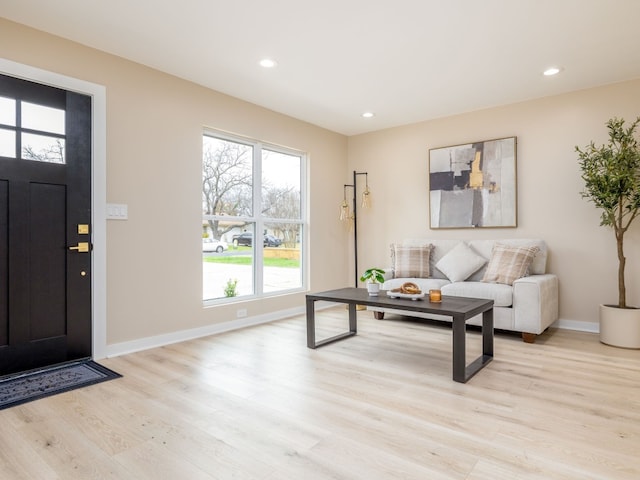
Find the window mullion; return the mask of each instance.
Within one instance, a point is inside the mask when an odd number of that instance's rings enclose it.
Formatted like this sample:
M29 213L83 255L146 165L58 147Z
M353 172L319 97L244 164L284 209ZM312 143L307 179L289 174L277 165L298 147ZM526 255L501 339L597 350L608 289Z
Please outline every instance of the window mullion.
M22 102L18 101L16 103L16 159L22 159L22 137L21 133L22 129L21 127L22 121Z
M255 219L254 246L254 270L255 288L256 294L261 295L263 292L263 279L264 253L262 240L264 229L264 223L261 212L262 204L262 144L256 142L253 149L253 214Z

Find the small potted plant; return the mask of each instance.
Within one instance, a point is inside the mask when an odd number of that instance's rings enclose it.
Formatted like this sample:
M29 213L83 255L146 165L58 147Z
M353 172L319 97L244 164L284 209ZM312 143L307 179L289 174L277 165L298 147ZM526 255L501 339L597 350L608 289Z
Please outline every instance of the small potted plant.
M224 290L225 297L233 297L237 296L237 286L238 280L236 279L232 279L230 278L227 282L225 287Z
M380 288L380 284L384 283L385 279L385 270L375 267L366 270L360 278L361 281L367 283L368 292L370 296L377 296Z
M607 145L597 146L592 142L584 149L576 147L585 188L581 195L602 211L600 225L612 228L616 238L618 267L618 303L600 306L600 339L604 344L629 348L640 348L640 309L628 305L626 301L625 270L626 260L623 248L624 236L634 219L640 215L640 143L635 136L635 131L640 121L640 116L629 127L625 127L625 120L616 118L610 119L606 124L609 131L609 141Z

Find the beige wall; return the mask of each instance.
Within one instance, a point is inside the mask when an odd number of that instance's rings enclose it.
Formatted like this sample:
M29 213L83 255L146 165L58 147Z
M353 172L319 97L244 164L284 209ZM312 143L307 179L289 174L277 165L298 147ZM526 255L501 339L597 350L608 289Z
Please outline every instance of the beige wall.
M128 221L107 221L107 344L113 344L235 320L237 308L246 309L249 318L304 306L304 294L286 295L232 305L204 308L202 304L201 221L201 135L205 126L254 138L306 152L309 158L310 206L311 289L320 290L344 284L347 273L347 253L343 248L347 235L339 229L334 208L326 208L326 198L341 198L343 178L346 174L346 137L230 97L128 61L0 19L0 57L105 86L107 98L107 202L128 204Z
M576 322L597 322L599 303L617 303L617 259L613 231L599 226L599 212L578 194L583 188L574 147L587 145L591 139L602 144L607 138L605 123L612 116L623 117L630 121L640 114L640 80L557 96L356 136L349 138L349 170L368 171L374 203L372 210L359 215L360 270L375 265L389 265L389 243L404 238L485 238L538 237L546 240L550 249L548 270L558 275L560 282L560 318ZM429 230L428 151L432 148L517 135L517 177L518 227L509 229L453 230ZM638 305L640 301L640 221L629 231L626 245L628 302Z
M368 171L374 208L359 215L360 270L373 265L388 265L388 244L406 237L473 238L538 237L547 240L550 250L548 269L560 277L560 317L575 322L597 322L597 304L616 301L616 270L615 245L612 232L599 226L599 213L579 195L582 185L573 146L606 141L605 121L615 115L631 119L640 113L640 80L351 137L345 137L116 57L0 19L0 57L106 86L107 98L107 202L129 204L129 221L109 221L107 225L107 340L112 344L235 320L237 308L246 308L250 317L303 306L303 294L287 295L238 305L203 308L201 300L200 211L200 141L204 125L305 151L309 154L310 205L311 289L316 291L353 283L347 253L351 254L349 235L336 219L344 183L350 183L352 170ZM518 229L429 230L427 152L431 148L514 135L518 137ZM640 221L629 233L627 249L629 302L640 304Z

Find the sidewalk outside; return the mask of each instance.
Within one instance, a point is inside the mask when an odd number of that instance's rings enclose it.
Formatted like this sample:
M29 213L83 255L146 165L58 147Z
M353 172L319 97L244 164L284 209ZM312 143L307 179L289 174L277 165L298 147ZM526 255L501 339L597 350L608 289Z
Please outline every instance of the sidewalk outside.
M250 295L254 293L252 273L253 270L251 265L239 265L219 264L208 262L203 262L203 300L211 300L219 298L224 298L224 289L229 279L237 279L238 281L236 289L238 296L246 295ZM264 267L263 271L264 279L264 292L271 292L296 288L302 285L300 268L268 267Z

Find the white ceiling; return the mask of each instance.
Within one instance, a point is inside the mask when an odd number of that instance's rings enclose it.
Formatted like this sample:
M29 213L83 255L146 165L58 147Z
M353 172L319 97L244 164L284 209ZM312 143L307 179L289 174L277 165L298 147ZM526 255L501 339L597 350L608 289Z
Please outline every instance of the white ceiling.
M640 0L108 0L0 0L1 16L155 68L242 99L343 134L351 135L640 77ZM262 57L272 57L279 65L270 71L257 66ZM550 65L560 65L564 71L555 77L544 77L541 72ZM376 112L372 119L361 118L363 111Z

